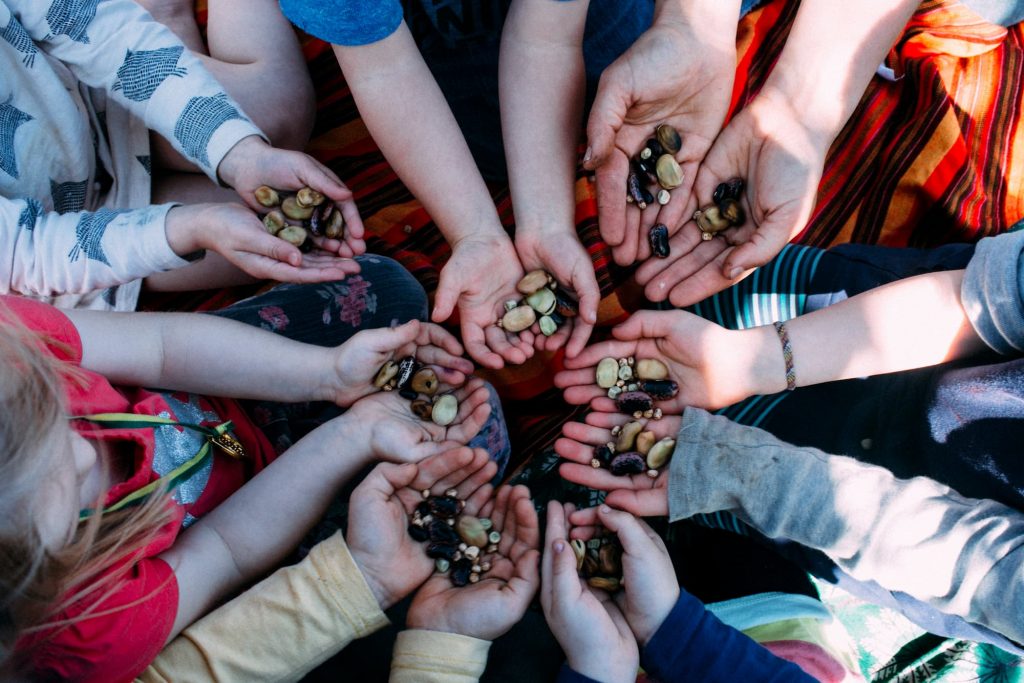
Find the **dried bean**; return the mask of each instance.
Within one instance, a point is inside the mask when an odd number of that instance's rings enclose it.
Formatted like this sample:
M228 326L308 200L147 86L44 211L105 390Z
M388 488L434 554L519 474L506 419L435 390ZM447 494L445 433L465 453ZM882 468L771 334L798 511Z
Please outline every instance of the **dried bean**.
M637 452L627 452L616 455L612 460L609 467L612 474L619 476L625 476L637 474L644 472L647 468L645 458Z
M440 426L448 426L454 421L458 413L458 405L456 397L451 394L444 394L436 397L432 409L431 418L434 423Z
M636 362L636 376L642 380L655 380L666 379L668 376L668 367L658 359L642 359Z
M281 202L278 192L269 186L264 185L257 188L254 192L254 196L258 203L267 208L271 208L279 206Z
M646 464L648 468L656 470L665 465L674 451L676 444L675 438L667 437L654 444L646 456Z
M615 445L615 450L620 453L633 450L637 436L643 431L644 427L643 423L632 421L624 425L618 435Z
M516 287L519 292L525 295L530 295L544 287L548 284L549 274L543 270L537 269L528 273L518 282Z
M652 409L653 405L652 398L649 394L638 391L628 391L620 394L616 400L617 409L621 412L627 414L632 414L639 411L641 412Z
M410 383L410 388L416 392L432 396L437 392L439 385L439 379L435 371L431 368L421 368L413 374Z
M308 187L302 187L296 194L296 202L302 207L306 208L319 206L324 202L325 198L323 194Z
M301 221L308 220L313 212L313 206L305 207L300 205L294 196L289 196L284 199L281 204L281 211L290 219Z
M738 200L742 194L745 184L742 178L736 177L719 184L715 189L713 193L712 199L715 204L721 204L725 199Z
M408 527L408 534L417 542L423 542L429 540L429 534L423 527L410 524Z
M638 383L639 390L648 394L655 400L660 401L670 400L678 395L679 389L678 383L673 380L667 379L662 380L643 380Z
M595 371L595 380L598 386L605 389L613 387L618 379L618 365L615 359L609 357L601 360L598 364Z
M669 124L661 124L655 129L657 141L662 145L665 153L672 154L678 153L681 148L681 138L677 130Z
M652 226L648 234L648 239L652 254L659 258L667 258L670 254L670 247L667 226L663 224L659 223Z
M656 170L658 182L664 189L671 190L680 186L683 181L683 173L680 166L673 156L669 154L665 154L658 158L656 166Z

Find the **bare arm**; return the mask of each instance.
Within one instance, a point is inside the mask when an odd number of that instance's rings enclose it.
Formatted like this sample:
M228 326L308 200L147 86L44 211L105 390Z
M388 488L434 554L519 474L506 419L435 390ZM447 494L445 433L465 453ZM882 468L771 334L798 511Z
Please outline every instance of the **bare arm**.
M404 21L394 33L375 43L354 47L334 45L334 51L365 123L390 164L435 220L452 247L468 237L492 240L507 240L488 191L448 104L421 56Z
M83 348L83 366L105 376L114 383L135 386L159 387L202 394L292 402L329 398L324 370L332 369L331 349L300 343L245 324L208 315L185 313L116 313L100 311L68 310L67 314L79 331Z

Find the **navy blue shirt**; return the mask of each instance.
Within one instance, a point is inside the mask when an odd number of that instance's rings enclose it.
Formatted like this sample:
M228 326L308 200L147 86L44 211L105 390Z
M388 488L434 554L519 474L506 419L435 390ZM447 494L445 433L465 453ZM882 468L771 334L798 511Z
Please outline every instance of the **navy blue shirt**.
M755 681L767 683L816 683L814 679L793 663L778 657L739 631L723 623L706 609L700 601L681 588L680 597L675 606L641 653L641 665L650 676L663 683L700 681L704 683L731 683L735 681ZM565 666L556 683L600 683Z

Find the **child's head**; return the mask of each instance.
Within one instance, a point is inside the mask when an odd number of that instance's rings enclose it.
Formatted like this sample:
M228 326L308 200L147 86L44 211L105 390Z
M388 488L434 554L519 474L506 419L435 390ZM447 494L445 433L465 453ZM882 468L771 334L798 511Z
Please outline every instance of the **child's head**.
M62 363L46 352L42 339L19 324L6 311L0 311L0 672L9 665L15 641L27 634L53 631L53 627L66 623L54 618L59 611L84 598L95 600L115 589L121 573L99 576L117 562L145 547L168 518L169 508L159 497L145 505L119 513L94 516L79 524L79 509L99 507L105 486L96 484L95 472L106 472L92 444L70 427L65 400L64 383L75 380L73 367Z

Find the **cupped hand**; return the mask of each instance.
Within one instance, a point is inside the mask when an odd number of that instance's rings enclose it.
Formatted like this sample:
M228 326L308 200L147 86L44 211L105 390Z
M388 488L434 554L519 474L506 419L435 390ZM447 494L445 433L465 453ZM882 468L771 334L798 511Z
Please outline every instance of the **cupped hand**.
M826 134L812 130L802 122L800 113L790 101L769 91L762 91L749 105L730 121L707 154L697 176L694 192L702 207L711 205L713 192L718 184L735 177L743 178L747 184L741 200L746 220L741 226L728 229L712 240L703 241L695 223L689 223L669 241L672 255L669 259L651 259L637 270L637 281L645 287L645 296L654 301L669 300L674 306L686 306L700 301L742 279L777 255L786 244L804 229L813 209L830 139Z
M448 320L457 305L459 312L463 342L469 355L484 367L499 370L506 363L521 364L534 354L533 335L529 330L513 335L495 325L504 313L504 301L522 298L515 286L524 274L517 255L510 240L503 236L495 240L464 239L454 245L451 257L442 270L434 304L432 320L438 323Z
M256 201L254 193L259 186L266 185L276 189L296 191L304 187L311 187L335 203L345 219L345 234L342 240L317 239L319 247L348 259L365 253L365 230L351 192L331 170L302 152L276 149L257 136L249 136L240 141L225 155L218 168L219 177L236 190L243 201L256 211L267 211Z
M479 431L490 415L489 392L483 380L471 379L466 385L452 391L459 403L459 409L455 422L445 427L420 418L412 412L409 401L399 396L397 392L378 392L360 399L342 416L358 433L354 441L365 446L373 459L395 462L417 462L427 457L468 443Z
M654 479L645 473L629 476L618 476L603 468L593 468L591 464L595 447L616 440L611 434L611 428L633 420L631 416L609 413L589 413L584 419L584 423L566 422L562 429L563 437L555 442L554 449L558 455L569 462L560 465L559 472L564 479L590 488L609 492L605 500L608 504L640 516L663 516L668 514L668 468L663 468ZM681 424L681 418L667 416L659 420L639 420L659 439L676 436ZM574 516L573 521L574 526L584 526L584 522ZM595 525L594 521L590 519L585 525Z
M359 264L354 260L323 252L304 254L295 246L266 232L259 217L252 211L238 204L228 203L214 203L173 207L168 213L165 227L168 244L176 254L184 256L201 249L217 252L233 265L254 278L300 283L309 283L340 280L361 270Z
M506 632L521 619L541 583L538 568L539 552L539 522L528 491L524 486L499 488L494 499L478 509L473 501L467 501L464 513L490 518L501 535L497 553L481 556L492 564L479 582L455 588L446 574L436 574L421 587L414 598L407 617L408 627L453 633L485 640L493 640Z
M544 552L542 562L541 604L548 624L565 653L570 667L577 672L594 679L608 682L635 681L639 663L639 654L636 640L620 608L607 592L592 588L578 575L575 555L569 545L567 514L572 510L553 500L548 504Z
M414 355L420 363L433 368L442 383L453 386L462 385L473 370L473 364L462 356L463 348L456 338L438 325L413 320L396 327L361 331L333 351L335 376L327 378L330 383L327 393L334 402L344 407L350 405L361 398L379 390L372 385L379 368L388 360L400 361L404 357Z
M612 412L616 410L614 401L607 397L607 392L596 384L595 375L596 365L605 357L661 360L667 366L670 378L679 384L679 394L673 399L656 403L664 412L678 414L687 406L715 409L730 405L750 395L756 365L764 360L762 348L748 344L748 337L739 332L731 331L684 311L637 311L626 321L613 329L614 339L587 347L579 356L565 360L566 370L556 374L555 385L564 390L564 399L571 404L581 405L589 403L594 410Z
M621 556L624 589L615 595L615 599L639 644L645 646L670 613L678 598L680 591L673 564L663 540L644 522L632 514L605 505L579 511L569 517L573 524L596 524L616 534L623 551Z
M415 542L409 535L407 529L412 512L422 500L422 491L429 490L439 495L452 488L456 489L460 498L479 506L491 496L489 481L497 472L497 466L482 449L457 448L430 457L417 464L401 464L381 463L374 468L353 492L350 501L346 540L349 550L382 609L386 609L406 596L428 579L435 564L424 552L423 544Z
M724 16L706 16L700 26L686 21L658 21L602 73L588 123L589 155L583 162L596 173L600 232L618 264L627 266L650 255L646 232L657 222L664 223L673 235L692 211L691 190L699 165L720 130L728 110L736 62L736 16L727 11ZM647 139L654 137L655 127L663 123L673 125L681 135L683 145L675 157L683 169L683 184L672 191L668 205L648 207L643 213L626 203L626 182L631 158L641 151Z
M552 352L566 345L566 356L573 357L578 355L586 345L597 319L597 310L600 300L600 291L597 283L593 262L574 231L569 232L545 231L521 231L517 233L515 245L522 265L527 272L537 269L543 269L552 275L565 289L575 293L578 298L579 315L569 319L550 337L544 336L536 324L533 328L537 350Z

